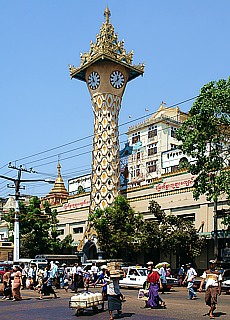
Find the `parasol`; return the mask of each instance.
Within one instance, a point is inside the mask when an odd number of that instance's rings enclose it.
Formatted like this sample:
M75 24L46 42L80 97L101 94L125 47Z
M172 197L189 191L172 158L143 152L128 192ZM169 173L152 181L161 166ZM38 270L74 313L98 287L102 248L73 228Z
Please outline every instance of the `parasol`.
M155 267L155 268L160 269L162 267L164 266L162 265L166 265L166 267L168 267L171 265L167 262L162 262L158 263Z

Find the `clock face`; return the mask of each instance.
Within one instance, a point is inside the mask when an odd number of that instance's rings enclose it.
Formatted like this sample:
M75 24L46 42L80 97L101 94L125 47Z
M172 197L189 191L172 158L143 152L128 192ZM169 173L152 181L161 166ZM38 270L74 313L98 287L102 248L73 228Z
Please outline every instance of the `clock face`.
M110 76L110 81L112 86L117 89L121 88L124 84L124 76L121 72L117 70L118 71L113 71Z
M92 72L91 72L88 78L88 84L90 88L94 90L94 89L98 88L98 87L100 83L100 77L98 73L94 71Z

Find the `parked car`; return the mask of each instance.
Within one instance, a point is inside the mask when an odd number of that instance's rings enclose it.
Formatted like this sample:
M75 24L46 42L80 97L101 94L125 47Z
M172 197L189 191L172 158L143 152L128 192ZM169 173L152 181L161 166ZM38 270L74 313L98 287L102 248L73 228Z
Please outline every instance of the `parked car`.
M230 269L226 269L225 271L224 269L223 276L223 280L221 286L221 288L222 292L226 292L226 294L230 294Z
M12 264L0 263L0 283L2 282L3 276L5 272L5 267L9 267L9 270L12 274L13 272L13 266Z
M119 282L121 287L123 287L144 288L146 284L146 280L148 272L148 269L144 267L138 266L129 266L131 267L127 267L123 268L124 274L124 275L123 279ZM166 277L167 281L167 285L166 290L170 291L171 288L178 285L178 280L175 278L170 277Z

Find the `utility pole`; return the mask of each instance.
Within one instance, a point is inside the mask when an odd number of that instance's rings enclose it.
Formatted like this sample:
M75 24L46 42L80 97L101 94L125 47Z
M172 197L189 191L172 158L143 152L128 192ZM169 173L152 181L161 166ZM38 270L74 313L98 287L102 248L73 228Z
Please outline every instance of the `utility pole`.
M53 184L55 181L47 179L37 179L29 180L21 179L22 171L29 173L36 173L31 168L28 170L22 167L22 164L19 168L15 166L12 166L10 162L8 166L8 167L12 169L14 169L18 170L18 175L16 179L0 175L0 178L2 178L13 182L15 184L11 186L7 184L7 186L15 189L15 204L14 225L14 252L13 257L14 261L18 261L19 259L19 247L20 249L19 242L19 216L20 212L19 207L20 189L25 189L25 186L21 187L20 184L22 182L41 182L41 181Z
M214 202L213 218L214 220L213 219L214 225L214 257L217 261L218 259L218 233L217 216L217 199L215 199Z

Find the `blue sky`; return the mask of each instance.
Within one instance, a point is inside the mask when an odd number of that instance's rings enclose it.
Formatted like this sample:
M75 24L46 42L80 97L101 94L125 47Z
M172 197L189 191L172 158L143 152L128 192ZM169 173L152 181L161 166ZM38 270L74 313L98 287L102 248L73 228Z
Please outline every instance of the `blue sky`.
M93 115L90 97L85 83L69 78L68 64L80 66L80 52L88 52L90 40L94 41L104 19L103 14L107 3L111 12L110 20L118 34L119 40L124 38L126 51L134 50L134 64L145 63L145 75L128 83L123 98L119 121L121 125L129 121L129 114L133 122L157 110L162 100L171 106L196 96L203 85L212 80L227 79L230 74L230 43L229 38L230 0L195 0L191 1L175 0L141 0L84 0L0 0L1 51L0 68L0 100L1 116L0 131L1 137L0 174L15 178L17 171L8 169L8 162L34 168L39 174L23 174L23 179L42 179L55 177L58 156L62 166L62 174L67 187L67 179L89 172L91 167L91 146L93 130ZM42 196L48 193L51 186L45 183L27 183L24 193ZM7 181L0 179L0 197L4 197L14 191L6 188ZM123 148L126 137L123 133L127 130L128 124L120 127L120 143ZM192 102L179 105L183 111L189 111ZM149 113L145 113L145 108L149 108Z

